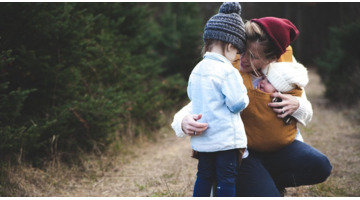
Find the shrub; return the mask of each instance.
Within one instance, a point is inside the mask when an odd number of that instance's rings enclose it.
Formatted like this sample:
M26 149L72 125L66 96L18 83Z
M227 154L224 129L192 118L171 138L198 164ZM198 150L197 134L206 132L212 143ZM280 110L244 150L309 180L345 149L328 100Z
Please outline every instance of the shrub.
M177 73L166 77L162 76L164 59L160 58L157 48L162 29L156 23L146 4L132 3L2 3L0 10L0 32L2 49L9 49L1 53L0 112L0 135L2 139L0 149L1 159L15 158L40 162L45 158L59 157L63 159L73 159L79 152L96 150L101 152L115 137L115 131L124 135L130 120L133 124L142 125L144 130L153 130L160 126L158 119L161 110L170 108L184 99L186 90L186 82Z
M360 20L341 27L333 27L330 29L328 45L322 56L318 57L315 62L318 67L321 77L325 84L326 88L326 96L332 101L338 103L342 103L346 105L354 105L358 103L360 99L360 81L360 58Z
M158 20L162 30L157 47L156 47L159 51L160 56L164 59L163 66L165 66L165 74L171 74L180 73L185 80L187 80L193 68L201 59L201 54L200 56L202 41L202 35L204 27L204 21L199 15L200 9L197 3L178 3L164 4L164 10Z

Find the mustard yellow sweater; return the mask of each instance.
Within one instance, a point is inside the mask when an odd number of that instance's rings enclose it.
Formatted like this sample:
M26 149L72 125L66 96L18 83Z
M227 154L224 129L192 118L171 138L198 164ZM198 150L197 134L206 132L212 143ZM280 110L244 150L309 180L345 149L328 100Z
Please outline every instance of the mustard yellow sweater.
M248 91L250 102L246 109L241 112L241 117L244 123L246 133L248 140L248 149L264 152L270 152L278 150L293 142L297 133L297 121L293 120L289 125L286 125L281 118L278 118L275 112L268 105L271 101L270 94L266 93L254 88L252 82L250 73L244 73L240 72L242 76L245 85ZM286 52L277 62L292 62L292 50L290 45ZM287 93L296 96L301 96L302 91L299 87ZM239 68L240 60L239 58L233 63L234 67Z

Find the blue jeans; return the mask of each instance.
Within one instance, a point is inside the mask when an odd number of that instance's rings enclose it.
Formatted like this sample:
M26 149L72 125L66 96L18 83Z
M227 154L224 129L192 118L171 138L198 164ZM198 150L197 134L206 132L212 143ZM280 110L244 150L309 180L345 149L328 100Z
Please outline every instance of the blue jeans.
M193 197L209 197L213 183L217 179L217 196L235 196L235 185L238 168L238 155L239 151L236 149L232 150L223 151L215 152L199 152L198 157L199 161L198 166L197 179L195 183Z
M237 196L259 197L276 197L280 196L279 189L304 185L310 185L320 183L326 180L331 173L332 167L327 157L314 148L300 141L295 140L295 141L286 147L274 153L262 153L250 150L249 151L249 156L242 160L242 164L239 168L239 173L237 178L236 193Z

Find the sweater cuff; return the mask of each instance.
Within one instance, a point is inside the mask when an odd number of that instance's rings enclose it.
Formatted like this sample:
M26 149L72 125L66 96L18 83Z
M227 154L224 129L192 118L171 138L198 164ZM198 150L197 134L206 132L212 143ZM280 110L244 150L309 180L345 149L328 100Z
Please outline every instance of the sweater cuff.
M191 113L192 106L191 101L189 104L185 106L179 111L174 115L173 121L171 125L172 128L176 134L177 137L182 137L187 136L183 131L181 126L183 118L187 115Z
M306 125L303 119L303 115L306 113L306 109L302 101L301 97L296 97L299 103L299 108L291 115L295 118L296 118L298 122L305 126Z
M183 132L183 131L181 127L181 123L178 123L174 120L172 124L171 125L171 126L175 132L177 137L183 137L187 135Z

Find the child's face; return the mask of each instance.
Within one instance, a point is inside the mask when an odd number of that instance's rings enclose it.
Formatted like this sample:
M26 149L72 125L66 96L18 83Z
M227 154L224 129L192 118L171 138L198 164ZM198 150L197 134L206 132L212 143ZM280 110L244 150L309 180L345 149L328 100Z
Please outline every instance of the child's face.
M262 91L268 93L272 93L276 92L276 90L273 86L268 80L267 78L263 76L262 80L259 81L258 84L257 88Z
M235 62L236 56L238 53L238 49L233 45L228 44L227 48L226 46L225 55L224 55L229 61L233 62L234 60Z

